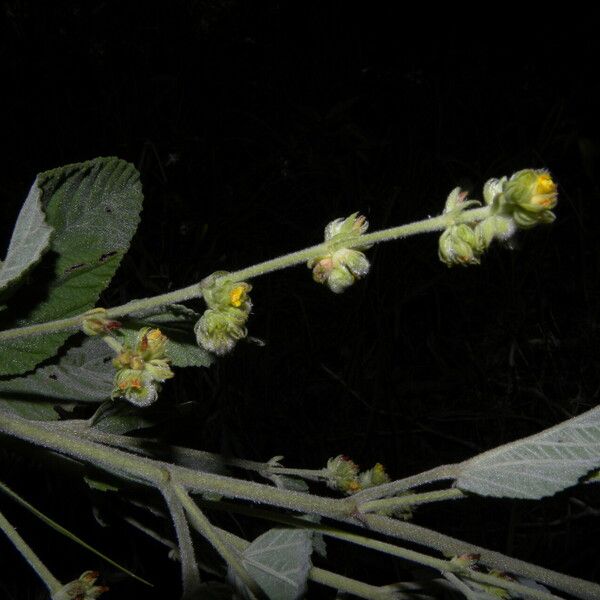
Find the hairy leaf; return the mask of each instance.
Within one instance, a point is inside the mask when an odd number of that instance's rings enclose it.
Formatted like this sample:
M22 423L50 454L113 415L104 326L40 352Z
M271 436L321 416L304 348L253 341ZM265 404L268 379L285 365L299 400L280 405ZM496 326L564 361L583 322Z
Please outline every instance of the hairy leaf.
M200 367L210 366L214 360L211 354L203 348L198 346L193 331L194 324L200 318L200 314L182 305L175 304L134 314L134 319L123 322L123 341L132 344L137 332L141 327L148 326L158 327L169 339L166 350L167 355L174 366L183 367L195 366Z
M31 420L51 421L59 419L59 415L55 410L53 404L41 401L36 402L17 399L1 399L2 394L0 392L0 409L7 410L20 417Z
M249 573L266 593L271 600L295 600L303 596L306 590L308 575L311 565L310 556L312 552L311 532L307 530L276 528L268 531L253 541L244 551L242 555L242 561Z
M111 156L62 167L40 174L36 180L40 189L48 223L54 228L49 252L38 268L52 268L52 280L43 291L42 301L26 315L17 320L15 326L21 326L74 316L94 306L102 290L108 285L129 245L137 227L143 198L138 173L132 164ZM72 332L61 331L42 335L0 341L0 375L23 374L54 354ZM49 266L46 259L52 259Z
M40 199L41 192L38 179L36 179L22 207L17 219L9 245L5 261L0 264L0 290L17 281L35 264L39 261L43 253L48 249L52 228L46 222Z
M455 485L462 490L488 496L537 499L554 494L578 483L579 479L600 465L600 406L540 433L499 447L483 453L463 463Z
M24 376L0 381L0 397L13 399L17 396L27 400L36 399L40 400L49 399L90 402L99 402L110 398L115 370L111 362L114 353L100 338L86 338L80 346L72 347L54 364L39 368L32 373Z

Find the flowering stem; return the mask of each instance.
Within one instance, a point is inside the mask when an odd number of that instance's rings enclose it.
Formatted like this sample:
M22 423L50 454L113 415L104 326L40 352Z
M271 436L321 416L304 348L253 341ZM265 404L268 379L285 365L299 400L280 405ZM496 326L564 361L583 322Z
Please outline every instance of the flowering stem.
M489 215L490 207L485 207L466 210L459 214L445 214L415 222L362 235L354 241L348 243L348 247L361 246L399 239L423 233L440 231L453 224L477 222ZM111 319L125 316L133 313L202 297L205 284L202 281L180 289L148 298L134 300L106 310L105 317ZM239 270L227 274L224 278L235 281L243 281L285 268L304 263L327 252L329 248L325 242ZM0 331L0 341L41 334L79 328L84 320L89 314L85 312L72 317Z
M165 486L180 486L188 493L193 492L204 493L209 492L240 500L245 500L304 513L311 513L415 543L435 549L446 554L457 555L467 552L480 554L482 564L534 579L585 600L600 599L600 586L479 547L414 524L371 513L354 515L358 494L352 497L339 499L322 497L306 493L280 489L266 485L198 471L129 453L82 438L63 427L55 427L52 423L31 421L14 415L6 410L0 408L0 433L7 434L88 463L131 480L159 489ZM432 563L435 559L427 557L429 567L447 569L446 561ZM552 596L536 596L547 599Z
M30 547L28 545L2 513L0 511L0 528L6 535L38 575L50 592L52 594L60 590L63 586L59 580L55 578L49 570Z

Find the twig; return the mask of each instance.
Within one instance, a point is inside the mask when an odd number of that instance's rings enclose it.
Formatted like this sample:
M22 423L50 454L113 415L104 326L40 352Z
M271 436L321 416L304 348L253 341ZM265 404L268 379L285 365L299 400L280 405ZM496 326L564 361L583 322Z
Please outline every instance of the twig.
M49 570L35 553L28 545L11 524L0 511L0 528L7 536L17 549L27 561L43 582L48 589L51 595L59 591L63 586L59 580L55 578Z

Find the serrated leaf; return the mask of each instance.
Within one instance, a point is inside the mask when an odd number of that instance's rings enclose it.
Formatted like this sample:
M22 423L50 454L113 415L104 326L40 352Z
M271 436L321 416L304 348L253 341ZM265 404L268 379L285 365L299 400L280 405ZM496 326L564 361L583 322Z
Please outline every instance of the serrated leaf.
M48 259L53 259L52 269L53 277L41 302L28 314L19 319L13 326L21 326L74 316L93 307L103 289L108 285L129 245L137 227L143 198L137 170L130 164L113 156L66 166L42 173L37 178L48 223L54 228L48 255L39 268L43 267ZM72 332L62 331L41 335L0 341L0 375L12 375L26 372L54 354Z
M308 575L311 565L310 556L312 552L311 532L307 530L276 528L268 531L253 541L244 551L242 555L242 562L250 574L265 592L270 600L295 600L303 596L306 590Z
M200 317L200 314L182 305L173 304L142 312L132 315L136 318L122 322L124 328L120 330L123 337L121 341L132 344L139 329L145 326L158 327L170 339L167 343L166 352L173 366L182 367L209 367L215 360L208 351L198 346L193 331L194 325Z
M65 401L100 402L110 398L115 370L111 362L114 353L100 338L86 338L80 345L71 348L54 364L39 368L29 375L10 379L0 380L0 398L11 398L5 402L20 402L14 397L21 397L27 400L37 399L46 400L50 398Z
M48 249L52 227L46 223L40 199L41 192L36 179L21 209L15 225L4 262L0 263L0 290L17 281L35 264L39 261L42 255Z
M554 494L577 483L585 475L600 465L600 406L583 414L559 424L538 434L507 444L483 453L463 463L456 484L459 489L488 496L537 499Z

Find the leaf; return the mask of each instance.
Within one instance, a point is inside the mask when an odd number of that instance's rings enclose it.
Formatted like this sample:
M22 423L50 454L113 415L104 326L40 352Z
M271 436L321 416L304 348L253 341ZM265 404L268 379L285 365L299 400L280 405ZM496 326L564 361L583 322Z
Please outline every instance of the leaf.
M26 419L33 420L51 421L59 419L59 415L55 410L52 404L47 402L35 402L11 399L4 400L0 398L0 409L9 411L16 415Z
M43 212L40 200L41 190L36 179L22 207L17 219L9 245L5 261L0 264L0 290L17 281L35 264L39 261L42 255L48 249L52 228L45 221L45 216Z
M111 407L94 423L94 428L100 431L116 435L122 435L128 432L153 426L155 423L147 417L147 412L138 408L125 403L118 403L116 404L111 402Z
M99 338L87 338L78 346L72 347L54 364L39 368L29 375L0 381L0 397L11 397L10 402L20 402L14 398L16 394L26 400L36 399L43 400L52 399L87 402L100 402L110 398L115 370L111 362L114 352Z
M48 223L55 229L50 246L51 252L45 257L53 259L52 270L53 278L41 302L23 318L16 321L16 327L75 316L93 307L97 301L100 293L108 285L129 245L137 227L143 198L138 171L130 164L113 156L62 167L40 174L36 180L40 189ZM12 375L26 372L54 354L72 332L61 331L37 336L30 336L0 341L0 375ZM38 268L43 268L45 259Z
M200 314L182 305L173 304L134 314L135 319L124 321L121 331L123 336L122 340L132 345L139 329L145 326L158 327L169 339L166 350L167 355L172 362L173 366L182 367L207 367L211 365L214 359L208 351L198 346L193 331L194 324L199 320Z
M268 531L253 541L244 551L242 555L242 563L271 600L295 600L303 596L306 590L308 575L311 565L310 556L312 552L311 532L307 530L276 528Z
M489 496L537 499L554 494L578 483L579 479L600 465L600 406L535 435L495 448L462 463L456 485L459 489Z

